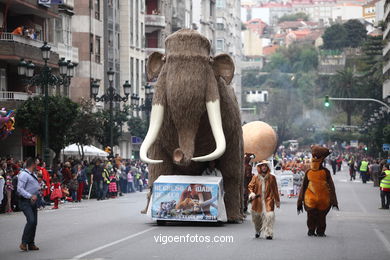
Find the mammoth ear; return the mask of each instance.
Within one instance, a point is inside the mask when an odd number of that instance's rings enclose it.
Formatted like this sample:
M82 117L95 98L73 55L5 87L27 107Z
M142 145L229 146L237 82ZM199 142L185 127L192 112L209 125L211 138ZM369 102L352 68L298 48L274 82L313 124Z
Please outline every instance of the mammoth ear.
M228 85L229 84L230 84L233 78L235 69L233 60L232 59L229 55L225 54L220 54L213 58L213 62L212 65L216 78L222 77Z
M149 56L147 64L147 80L150 81L158 76L161 70L165 60L165 56L162 54L158 52L154 52Z

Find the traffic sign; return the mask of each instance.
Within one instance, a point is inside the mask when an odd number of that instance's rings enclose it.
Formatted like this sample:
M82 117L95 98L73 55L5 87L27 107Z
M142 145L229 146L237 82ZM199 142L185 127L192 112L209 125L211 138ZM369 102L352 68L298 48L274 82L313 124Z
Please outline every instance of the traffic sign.
M383 144L383 151L390 151L390 144Z
M141 144L142 142L142 138L136 136L132 136L131 139L132 144Z

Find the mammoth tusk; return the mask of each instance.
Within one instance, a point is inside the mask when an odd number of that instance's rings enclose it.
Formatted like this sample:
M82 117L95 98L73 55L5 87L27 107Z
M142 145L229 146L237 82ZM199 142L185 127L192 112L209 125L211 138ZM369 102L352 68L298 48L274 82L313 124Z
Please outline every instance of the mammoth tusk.
M216 149L211 154L199 157L192 158L193 161L203 162L208 161L212 161L222 156L226 149L226 142L222 126L221 112L220 107L220 102L218 98L216 101L210 101L206 103L206 106L211 127L212 131L216 144Z
M162 160L154 160L150 159L147 157L147 153L152 144L154 143L157 138L159 132L163 122L164 114L164 107L161 105L153 105L151 110L150 123L148 131L144 141L143 142L140 148L140 157L142 161L149 164L154 164L161 163L164 161Z

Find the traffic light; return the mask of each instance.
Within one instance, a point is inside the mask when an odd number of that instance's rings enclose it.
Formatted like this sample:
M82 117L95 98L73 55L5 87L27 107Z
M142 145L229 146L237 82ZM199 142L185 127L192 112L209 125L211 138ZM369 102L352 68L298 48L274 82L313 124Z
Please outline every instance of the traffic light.
M334 131L335 131L335 126L334 128L333 124L331 130Z
M364 146L364 150L367 151L368 149L367 145L365 148Z
M330 106L329 97L330 96L326 95L325 98L324 106L327 107L329 107Z

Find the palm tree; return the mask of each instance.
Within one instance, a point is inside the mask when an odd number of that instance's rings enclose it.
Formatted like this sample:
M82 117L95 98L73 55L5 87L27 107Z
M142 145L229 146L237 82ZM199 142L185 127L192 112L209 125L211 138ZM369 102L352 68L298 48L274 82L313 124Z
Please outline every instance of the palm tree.
M347 68L341 71L338 71L333 80L333 83L331 88L331 92L332 96L339 98L349 98L356 97L356 93L359 91L360 83L360 78L356 76L352 68ZM351 125L351 118L354 111L355 107L352 101L338 101L337 103L347 115L347 125Z

